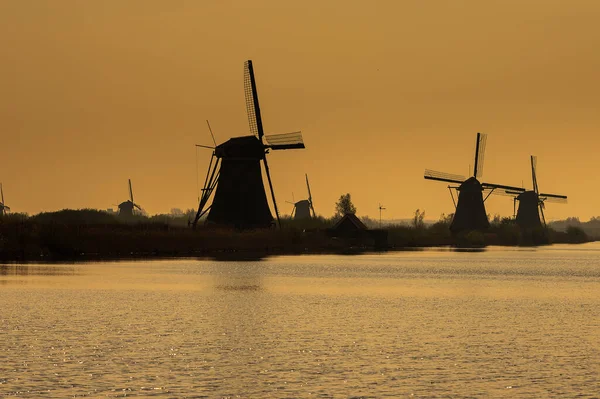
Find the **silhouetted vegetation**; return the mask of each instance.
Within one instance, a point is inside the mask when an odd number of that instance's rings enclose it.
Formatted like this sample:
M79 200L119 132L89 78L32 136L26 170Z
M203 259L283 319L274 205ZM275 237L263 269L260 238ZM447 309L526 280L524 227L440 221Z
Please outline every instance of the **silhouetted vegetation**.
M564 220L554 221L549 223L550 227L559 232L567 233L569 227L576 227L582 230L590 237L595 240L600 240L600 216L595 217L591 217L589 221L585 222L581 222L578 217L571 217Z
M296 220L286 217L282 218L282 229L234 230L201 225L195 230L187 226L193 210L149 217L138 215L124 219L112 214L90 209L42 213L29 217L23 214L10 214L0 219L0 260L40 260L94 258L197 256L234 253L283 254L318 253L331 253L385 248L396 249L437 246L482 247L489 245L513 245L528 246L555 243L580 243L589 241L589 237L580 226L569 226L563 232L550 229L521 230L512 219L494 217L490 228L484 232L474 231L453 236L448 229L453 215L442 215L436 223L425 225L423 211L417 210L411 223L404 225L394 225L384 226L387 233L387 246L374 242L378 234L365 235L361 238L339 237L331 229L337 218L316 218ZM365 224L372 226L375 222L365 218Z
M351 199L351 194L347 193L348 194L341 195L338 201L335 205L335 210L336 218L340 218L347 214L356 214L357 210Z

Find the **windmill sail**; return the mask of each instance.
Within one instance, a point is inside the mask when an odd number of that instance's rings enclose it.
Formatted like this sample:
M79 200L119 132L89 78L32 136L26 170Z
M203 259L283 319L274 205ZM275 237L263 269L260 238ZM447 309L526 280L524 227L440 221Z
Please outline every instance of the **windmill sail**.
M279 134L265 135L265 139L267 144L266 146L274 150L295 149L304 149L305 147L302 136L302 134L299 130L298 132Z
M244 87L248 120L249 122L250 132L258 137L261 142L264 134L260 109L252 61L249 60L244 63Z
M486 144L487 140L487 134L477 133L476 153L475 157L474 170L473 176L477 178L481 178L483 174L483 170Z
M310 204L310 209L311 207L313 217L316 217L316 214L314 208L312 196L311 192L308 178L307 174L305 174L307 187L308 195L309 196L308 200Z

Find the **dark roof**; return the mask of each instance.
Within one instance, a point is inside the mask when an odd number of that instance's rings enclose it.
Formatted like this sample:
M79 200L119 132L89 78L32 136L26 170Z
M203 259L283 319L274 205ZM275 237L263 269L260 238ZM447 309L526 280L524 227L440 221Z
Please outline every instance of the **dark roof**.
M256 136L243 136L241 137L234 137L216 147L215 154L218 158L245 158L262 159L264 156L265 150L264 146Z
M334 225L333 230L340 231L365 230L367 230L367 228L361 220L354 214L346 214Z

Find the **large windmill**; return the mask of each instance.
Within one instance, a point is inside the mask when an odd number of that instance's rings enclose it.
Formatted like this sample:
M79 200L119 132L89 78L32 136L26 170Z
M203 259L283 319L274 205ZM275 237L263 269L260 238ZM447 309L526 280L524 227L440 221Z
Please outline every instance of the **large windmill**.
M5 203L3 191L2 183L0 183L0 192L1 196L0 209L0 216L2 216L6 215L6 213L10 211L10 207L8 207Z
M272 150L300 149L305 148L302 138L301 132L283 134L265 135L262 120L252 61L248 60L244 65L244 87L247 111L251 135L233 138L215 147L209 165L196 216L193 222L194 228L202 216L207 214L206 223L243 228L270 227L273 223L273 218L267 200L266 192L263 183L260 161L263 162L278 223L279 215L266 155ZM207 206L213 192L215 192L212 204Z
M489 227L489 222L485 208L484 201L493 193L497 190L509 190L512 192L524 192L522 188L496 184L481 182L477 179L481 178L483 171L485 148L487 136L477 132L477 136L473 174L471 177L467 178L463 176L450 174L431 170L425 170L424 178L431 180L441 181L449 183L458 184L458 186L448 186L456 209L450 228L453 233L472 230L482 230ZM456 203L451 189L456 189L458 193L458 200ZM485 199L483 195L485 190L486 194Z
M119 216L128 217L133 216L134 212L134 207L141 211L143 209L139 205L134 202L131 180L129 179L128 184L129 182L129 191L130 199L119 204L118 206L119 212Z
M292 203L294 207L292 211L292 216L294 220L305 219L313 217L316 217L313 204L311 192L307 175L305 175L306 179L307 189L308 195L308 199L298 201Z
M556 194L539 193L536 170L537 166L537 157L530 156L533 190L521 192L509 190L505 190L506 193L514 196L514 205L518 200L519 204L515 219L517 224L523 228L539 228L546 225L545 215L544 214L545 202L567 203L567 196Z

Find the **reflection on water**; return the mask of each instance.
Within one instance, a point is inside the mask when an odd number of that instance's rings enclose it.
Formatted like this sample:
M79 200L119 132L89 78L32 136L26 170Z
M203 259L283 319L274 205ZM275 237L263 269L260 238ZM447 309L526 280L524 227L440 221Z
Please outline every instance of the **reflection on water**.
M460 252L445 250L341 256L286 256L244 261L188 260L17 266L31 269L27 272L5 271L0 279L21 282L1 285L0 294L0 396L37 397L325 397L574 397L594 397L600 389L600 244L532 249L493 248L484 252Z
M0 264L0 276L52 276L75 275L75 267L63 265L59 266L32 264Z

